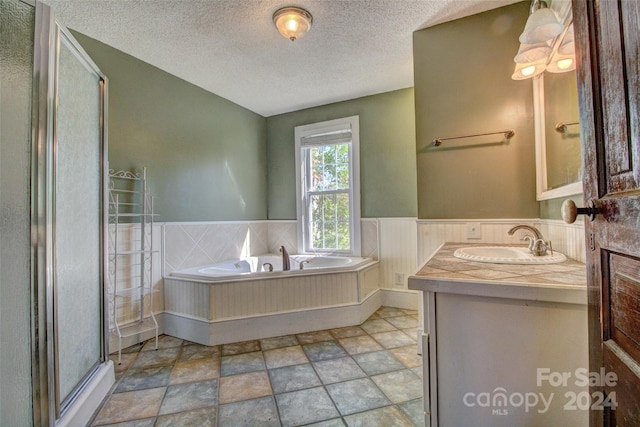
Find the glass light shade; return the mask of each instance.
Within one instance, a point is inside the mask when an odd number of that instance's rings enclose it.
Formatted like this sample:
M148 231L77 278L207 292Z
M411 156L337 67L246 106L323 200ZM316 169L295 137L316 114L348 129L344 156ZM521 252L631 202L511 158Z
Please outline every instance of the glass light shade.
M512 75L512 80L523 80L534 77L540 74L545 71L545 60L541 60L536 62L530 63L517 63L515 69L514 73Z
M519 63L529 63L538 61L542 60L546 58L551 54L552 50L550 46L546 43L541 43L537 44L521 44L517 54L514 58L514 62Z
M560 73L572 71L576 68L575 62L575 58L570 55L555 55L547 66L547 71L554 73Z
M313 19L310 13L302 8L294 7L285 7L276 11L273 16L273 22L281 35L293 41L304 36L308 32L312 25Z
M547 8L542 7L531 14L526 23L524 31L519 37L519 42L526 44L534 44L543 43L556 37L562 32L563 28L562 24L559 22L554 12Z

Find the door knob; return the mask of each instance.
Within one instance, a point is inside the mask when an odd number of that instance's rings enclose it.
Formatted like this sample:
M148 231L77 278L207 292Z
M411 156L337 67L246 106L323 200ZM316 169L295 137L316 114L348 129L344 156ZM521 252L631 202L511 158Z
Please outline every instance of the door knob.
M591 221L595 221L596 215L600 212L596 201L592 199L588 202L588 206L581 208L577 207L573 200L568 199L563 202L561 209L561 215L564 222L569 224L574 223L578 215L587 215Z

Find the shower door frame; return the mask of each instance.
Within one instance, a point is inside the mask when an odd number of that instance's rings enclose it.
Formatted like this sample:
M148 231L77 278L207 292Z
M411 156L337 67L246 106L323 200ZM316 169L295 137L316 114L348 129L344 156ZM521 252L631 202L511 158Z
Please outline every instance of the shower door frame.
M106 314L106 287L107 219L106 215L107 177L107 130L108 80L69 32L56 22L50 7L38 1L20 0L35 7L34 64L32 110L31 246L31 326L33 425L54 426L85 390L88 384L108 359L108 324ZM99 356L95 363L66 397L61 400L58 373L59 360L57 348L58 334L56 319L55 183L57 142L56 137L58 61L62 39L65 39L67 47L87 69L95 74L99 83L100 109L100 202L100 264L99 268L100 320Z

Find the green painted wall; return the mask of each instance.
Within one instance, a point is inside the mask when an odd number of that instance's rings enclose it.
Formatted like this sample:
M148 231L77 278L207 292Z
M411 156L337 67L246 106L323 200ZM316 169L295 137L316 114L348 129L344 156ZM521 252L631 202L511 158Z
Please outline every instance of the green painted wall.
M284 114L267 118L268 160L268 217L273 220L282 219L296 219L294 127L359 114L360 126L361 217L415 217L417 213L416 198L416 180L414 90L409 88Z
M109 79L109 159L111 169L125 169L147 167L151 192L156 198L155 207L161 221L259 220L267 218L267 196L266 119L261 116L95 40L74 32L77 39Z
M510 78L514 68L513 58L519 47L518 37L524 27L531 2L523 2L431 27L414 33L414 71L416 110L418 218L536 218L539 214L535 194L535 168L532 84L530 80L515 81ZM496 131L513 128L517 134L506 144L501 136L454 140L445 142L438 148L431 146L434 138Z

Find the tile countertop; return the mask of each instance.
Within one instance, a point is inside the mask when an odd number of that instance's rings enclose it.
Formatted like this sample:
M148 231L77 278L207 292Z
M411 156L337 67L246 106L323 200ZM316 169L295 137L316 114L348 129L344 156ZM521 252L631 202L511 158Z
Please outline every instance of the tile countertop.
M475 262L457 258L452 255L457 248L473 246L509 246L496 244L445 243L416 273L408 278L409 289L424 291L492 297L581 304L587 304L586 279L586 267L583 263L570 259L557 264L527 265L488 263Z

